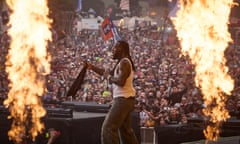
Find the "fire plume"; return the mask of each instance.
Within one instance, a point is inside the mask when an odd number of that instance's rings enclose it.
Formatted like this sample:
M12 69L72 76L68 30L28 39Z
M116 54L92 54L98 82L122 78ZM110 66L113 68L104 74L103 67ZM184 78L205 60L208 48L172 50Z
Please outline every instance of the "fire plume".
M224 65L226 64L226 60L224 56L224 52L230 42L232 41L227 26L230 12L233 1L231 0L179 0L179 5L180 9L176 12L176 17L172 18L174 24L177 31L177 35L181 44L181 50L184 55L189 55L192 62L195 66L195 81L196 85L200 88L203 95L204 103L206 107L203 111L206 116L209 120L210 124L206 128L204 132L206 139L216 141L219 136L221 123L225 121L229 118L229 114L225 107L225 103L227 98L231 93L234 87L234 83L232 79L228 74L228 68Z
M50 57L47 53L47 45L51 38L50 26L51 20L47 17L49 12L46 0L7 0L7 3L11 12L10 17L8 33L11 38L11 41L6 63L6 70L10 82L9 87L10 89L8 94L8 98L4 101L4 105L9 108L10 114L9 118L12 119L12 123L11 128L8 133L10 139L20 143L24 137L29 136L34 140L39 133L44 129L44 125L40 120L46 113L45 109L42 107L41 98L44 92L45 86L44 72L45 74L50 72Z

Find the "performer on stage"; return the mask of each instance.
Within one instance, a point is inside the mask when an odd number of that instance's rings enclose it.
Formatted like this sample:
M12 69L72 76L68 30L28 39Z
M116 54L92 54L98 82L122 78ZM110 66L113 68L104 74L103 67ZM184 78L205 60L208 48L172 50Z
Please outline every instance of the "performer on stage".
M133 86L134 70L134 65L130 55L129 44L125 41L119 40L112 49L112 55L114 60L118 60L116 64L112 71L111 71L96 67L88 62L86 62L88 69L92 70L100 75L102 75L109 80L109 83L112 84L113 102L111 108L106 116L102 126L101 138L102 144L120 144L120 140L122 144L137 144L138 142L134 132L131 126L131 112L133 111L135 103L135 89Z

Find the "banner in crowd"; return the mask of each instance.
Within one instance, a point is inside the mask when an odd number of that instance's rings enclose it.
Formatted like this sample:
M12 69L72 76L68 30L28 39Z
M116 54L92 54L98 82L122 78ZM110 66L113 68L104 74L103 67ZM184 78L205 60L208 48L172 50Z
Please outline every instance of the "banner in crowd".
M100 24L102 23L98 22L102 20L98 18L84 18L82 19L80 20L82 21L78 21L76 27L78 32L79 31L80 31L84 29L89 30L99 30Z
M121 0L120 4L120 8L123 10L125 10L129 11L130 9L130 7L129 0Z

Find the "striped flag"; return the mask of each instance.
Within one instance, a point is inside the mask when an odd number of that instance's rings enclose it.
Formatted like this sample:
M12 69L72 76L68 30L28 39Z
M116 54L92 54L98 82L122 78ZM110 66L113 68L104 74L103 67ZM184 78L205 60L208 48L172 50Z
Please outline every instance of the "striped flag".
M129 11L130 9L130 7L129 0L121 0L120 4L120 8L123 10L125 10Z
M116 27L115 27L113 22L112 21L110 17L110 21L112 29L112 30L114 41L114 43L118 43L116 42L119 41L121 38L118 33Z
M110 17L106 17L102 23L101 26L102 37L104 41L106 41L111 38L113 37L112 28Z
M116 28L113 23L110 17L106 17L102 23L101 26L102 36L104 41L106 41L110 39L111 38L115 39L114 40L114 44L115 43L119 40L121 39L121 38L118 33Z

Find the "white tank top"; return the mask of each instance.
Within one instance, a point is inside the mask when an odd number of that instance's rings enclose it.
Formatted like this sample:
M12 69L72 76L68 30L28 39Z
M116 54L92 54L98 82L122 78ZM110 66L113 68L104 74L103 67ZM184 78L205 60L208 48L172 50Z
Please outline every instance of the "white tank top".
M128 98L129 97L134 97L136 92L133 86L133 84L134 72L132 68L132 64L130 60L127 58L123 58L121 61L124 59L128 60L128 62L129 62L131 66L131 70L130 74L127 79L125 85L122 87L117 85L113 83L113 98L122 97ZM114 72L114 76L118 76L118 71L120 64L118 64L115 69Z

